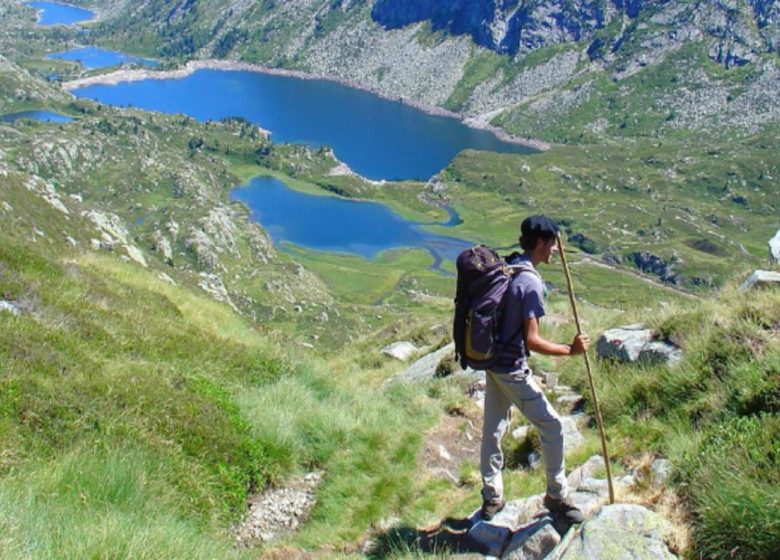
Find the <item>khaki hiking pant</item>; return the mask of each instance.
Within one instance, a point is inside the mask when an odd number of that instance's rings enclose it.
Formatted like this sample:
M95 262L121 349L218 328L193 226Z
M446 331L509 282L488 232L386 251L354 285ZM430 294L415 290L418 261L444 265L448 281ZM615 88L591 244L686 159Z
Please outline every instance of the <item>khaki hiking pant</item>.
M567 497L568 489L565 474L563 443L563 431L560 417L551 405L534 379L530 369L526 368L509 373L496 373L486 370L486 385L483 430L481 448L481 473L483 481L482 497L486 500L499 499L503 498L502 470L504 459L500 443L509 426L511 415L511 407L513 403L533 426L537 428L541 437L542 453L547 475L547 493L552 497L558 499Z

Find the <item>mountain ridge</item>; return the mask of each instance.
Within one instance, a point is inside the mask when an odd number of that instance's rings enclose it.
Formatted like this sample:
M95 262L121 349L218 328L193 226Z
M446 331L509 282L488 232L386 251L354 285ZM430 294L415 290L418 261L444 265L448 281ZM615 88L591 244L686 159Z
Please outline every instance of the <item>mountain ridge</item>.
M686 130L749 130L780 117L780 102L771 92L780 87L780 7L772 0L729 2L684 2L677 0L645 2L576 2L548 1L520 2L410 2L399 0L325 2L313 0L255 4L214 0L166 5L151 1L128 7L113 6L103 22L93 28L94 36L124 47L137 47L144 52L188 60L194 58L224 58L329 76L408 101L454 110L478 122L495 124L520 137L537 137L549 141L573 141L570 135L552 135L523 120L536 113L558 121L587 113L590 95L607 95L635 75L647 84L667 80L648 95L654 100L664 94L665 111L658 121L672 114L680 118L671 124ZM633 131L603 129L598 122L612 118L601 108L588 124L588 141L604 141ZM676 58L677 76L659 75L659 65ZM539 101L548 98L564 99L564 104L548 111ZM740 104L758 108L747 125ZM707 84L696 70L711 64Z

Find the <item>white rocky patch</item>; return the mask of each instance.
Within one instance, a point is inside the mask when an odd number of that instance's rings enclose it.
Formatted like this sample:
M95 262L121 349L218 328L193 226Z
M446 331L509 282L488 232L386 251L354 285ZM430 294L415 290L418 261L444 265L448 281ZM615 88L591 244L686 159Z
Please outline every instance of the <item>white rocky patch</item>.
M348 82L355 83L390 97L417 101L422 100L431 106L442 106L463 76L464 68L472 52L473 44L468 36L450 37L438 44L420 49L419 36L424 27L423 23L415 24L396 30L384 30L371 20L361 20L354 25L342 28L339 33L333 33L320 40L318 48L305 51L305 62L313 71L325 75L335 76Z
M172 265L173 263L173 253L171 244L167 238L158 230L156 230L154 238L157 249L162 253L164 259L167 264Z
M399 361L406 361L416 354L419 349L412 343L408 341L399 341L383 347L380 352Z
M129 233L122 223L121 218L115 214L99 212L94 210L82 212L82 215L90 220L98 229L106 241L125 245L129 244L128 239Z
M165 226L167 230L171 236L174 243L176 243L178 237L179 231L179 224L172 220L167 222Z
M15 316L18 316L22 313L19 307L13 303L5 300L0 300L0 312L6 312L11 314Z
M544 92L552 90L567 82L575 75L581 55L579 51L571 50L555 56L545 63L528 69L520 73L508 83L502 86L503 80L503 75L499 75L478 85L471 94L465 112L476 119L468 122L474 124L487 124L496 116L496 112L500 112L511 106L527 101Z
M144 267L147 267L147 262L141 251L137 246L133 245L123 245L123 247L130 258L131 259Z
M176 282L169 275L164 272L158 272L157 275L158 278L163 281L169 283L176 286Z
M769 247L770 260L774 263L780 263L780 230L778 230L774 237L770 239L768 243Z
M292 482L286 487L269 489L250 498L248 514L242 523L235 527L233 531L238 542L245 545L268 541L280 535L296 530L305 519L316 502L315 492L322 478L322 472L311 472L301 479Z
M24 183L24 187L28 190L38 194L47 202L56 209L66 215L70 214L69 210L66 208L52 184L45 181L39 177L31 176Z
M209 273L201 272L198 284L199 287L211 295L216 300L226 303L238 312L237 308L232 301L222 280L218 275Z
M231 216L232 211L229 207L219 206L211 209L208 215L200 220L200 224L202 225L205 232L211 239L215 250L220 253L227 252L233 256L239 256L236 241L236 226Z

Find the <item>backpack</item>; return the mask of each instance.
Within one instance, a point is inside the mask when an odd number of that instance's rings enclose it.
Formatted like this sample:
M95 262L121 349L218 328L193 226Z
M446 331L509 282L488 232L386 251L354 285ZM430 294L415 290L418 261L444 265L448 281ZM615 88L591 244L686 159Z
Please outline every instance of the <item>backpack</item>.
M521 270L538 274L530 263L522 263L518 265L509 265L492 249L482 245L478 245L460 253L456 261L457 271L457 281L453 327L456 359L464 370L467 366L477 370L489 369L495 365L500 354L510 352L525 353L525 346L509 345L521 332L516 332L506 340L500 340L505 298L514 272Z

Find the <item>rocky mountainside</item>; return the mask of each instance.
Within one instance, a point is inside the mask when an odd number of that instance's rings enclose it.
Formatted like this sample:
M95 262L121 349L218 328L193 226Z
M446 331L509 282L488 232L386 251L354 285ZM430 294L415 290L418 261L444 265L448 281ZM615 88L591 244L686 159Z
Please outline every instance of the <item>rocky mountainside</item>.
M539 1L535 0L497 2L493 0L470 2L459 0L430 1L400 0L378 0L372 8L371 17L386 28L395 29L426 20L431 22L433 29L445 29L454 35L469 34L477 44L500 53L526 53L551 44L590 41L589 53L600 54L605 46L604 36L598 31L611 25L624 28L641 16L655 16L662 27L690 27L691 23L718 41L717 59L726 64L741 64L767 50L777 50L780 8L772 1L754 0L745 3L733 2L670 2L666 0ZM619 48L620 36L611 47Z
M108 5L96 36L127 48L168 57L237 59L281 67L290 67L343 80L404 100L458 111L478 122L496 124L519 136L537 136L556 141L573 141L571 134L554 128L574 118L590 140L611 136L643 135L647 132L620 125L613 108L593 107L593 99L626 89L634 97L646 96L638 110L651 114L666 131L734 128L752 131L780 116L778 54L780 47L780 4L772 0L697 1L665 0L514 1L410 0L344 1L300 0L258 3L218 0L166 2L151 1ZM636 75L641 83L638 92L630 79Z

